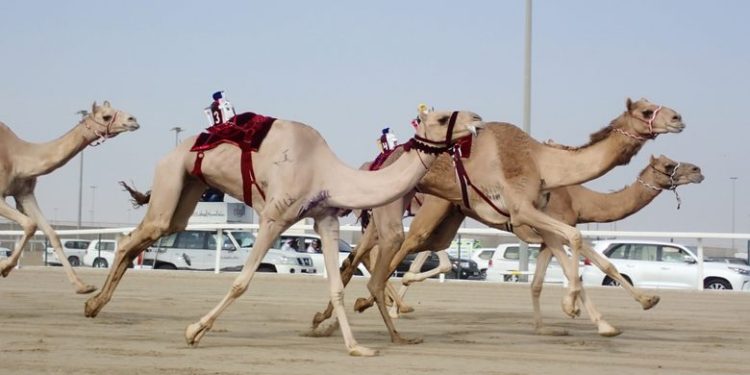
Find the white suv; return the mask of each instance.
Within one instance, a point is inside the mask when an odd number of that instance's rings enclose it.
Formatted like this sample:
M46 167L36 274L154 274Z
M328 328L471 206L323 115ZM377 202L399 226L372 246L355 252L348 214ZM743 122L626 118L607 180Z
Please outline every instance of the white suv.
M90 242L83 257L83 265L98 268L109 268L114 261L114 253L117 248L117 240L101 239L103 240L94 240Z
M83 262L83 258L91 241L82 239L61 239L62 248L69 262L73 267L80 266ZM61 265L61 261L57 256L52 246L46 247L46 263L52 265Z
M486 280L498 282L519 282L520 276L524 273L519 270L520 250L519 244L515 243L508 243L498 245L489 262L486 274ZM544 283L558 283L566 285L567 280L562 269L554 256L547 268ZM528 244L528 280L531 281L535 269L536 259L539 255L540 245L536 244Z
M655 288L683 288L698 289L698 272L697 257L688 247L679 244L666 242L631 240L603 240L593 242L594 250L606 256L617 268L620 273L636 287ZM719 289L750 290L750 267L732 264L713 262L704 262L703 288L708 289ZM596 267L587 263L582 274L583 285L600 285L614 286L618 284L606 275Z
M143 264L158 269L214 270L216 260L217 232L213 230L187 230L163 237L158 240L144 253ZM238 271L242 269L251 251L255 241L255 237L251 232L244 230L224 230L221 241L220 262L220 269L227 271ZM295 273L312 274L316 272L312 258L304 254L271 248L266 254L258 268L259 272Z
M276 246L283 249L304 253L312 258L316 269L320 273L325 277L327 276L322 252L317 251L312 253L306 251L313 241L320 241L320 236L316 234L295 234L283 233L277 240ZM339 264L340 266L353 250L352 246L344 240L339 239ZM360 263L357 268L354 275L359 276L370 276L365 266Z

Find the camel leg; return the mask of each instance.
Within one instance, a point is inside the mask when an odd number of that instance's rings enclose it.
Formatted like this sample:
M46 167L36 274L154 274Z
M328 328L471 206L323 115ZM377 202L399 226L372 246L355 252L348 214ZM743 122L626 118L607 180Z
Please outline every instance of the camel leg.
M367 227L354 252L350 254L340 267L340 276L345 287L351 279L360 262L367 259L364 263L370 272L369 263L369 254L376 241L377 231L373 224ZM312 328L314 330L323 322L331 317L333 313L333 305L330 301L324 311L316 313L313 319Z
M23 230L23 234L20 239L16 242L12 254L6 259L0 260L0 275L6 277L18 263L18 261L29 238L34 235L37 228L36 223L22 212L23 208L17 200L17 205L19 209L15 209L7 204L4 200L0 200L0 215L10 220L19 224Z
M114 263L110 269L104 284L99 292L87 300L84 311L86 317L95 317L111 299L114 292L128 268L134 258L160 237L184 229L190 216L206 186L198 180L186 176L184 170L169 163L168 159L159 164L156 170L158 176L152 189L151 199L145 217L136 229L119 240L115 256Z
M592 300L587 297L584 289L582 287L579 297L585 308L592 322L597 325L599 335L606 337L615 337L623 332L614 327L604 320L601 313L597 310ZM569 257L562 249L562 245L558 243L554 246L550 245L549 248L558 261L566 275L567 278L576 277L577 279L577 273L574 273L572 263L578 263L578 258Z
M582 237L580 233L576 228L545 214L537 209L530 203L524 203L516 207L511 213L511 219L514 226L526 224L546 233L544 242L551 246L551 243L556 242L555 238L563 239L569 244L573 259L578 259L581 252L582 242ZM577 317L580 313L580 309L577 308L576 304L581 288L581 283L578 276L579 272L578 261L572 263L570 275L566 273L569 283L568 292L563 299L562 307L564 312L571 317Z
M622 287L626 289L634 298L638 302L639 302L644 310L648 310L654 306L659 302L660 298L659 296L645 294L639 290L633 287L631 283L621 275L615 266L605 257L593 250L588 244L584 244L582 248L583 254L585 256L596 266L614 280L618 281Z
M539 335L560 336L568 335L568 330L545 327L543 323L540 304L540 298L543 287L544 278L552 256L552 251L547 248L546 244L542 244L538 256L536 260L535 271L532 281L531 286L532 303L534 312L534 332Z
M340 326L345 343L350 355L357 356L372 356L377 355L377 351L365 347L358 344L354 338L351 330L343 303L344 295L343 290L344 288L338 268L338 257L339 223L338 218L334 215L326 215L316 219L315 228L321 238L325 262L328 274L329 286L330 294L336 316Z
M400 241L393 241L391 246L395 245L404 255L400 257L401 261L409 253L435 249L444 249L448 247L465 216L448 201L429 195L425 195L423 204L411 224L408 236ZM355 305L360 312L371 306L374 302L374 296L367 299L360 298ZM395 271L395 267L391 272Z
M22 206L29 217L38 224L41 229L48 237L54 249L55 253L60 261L65 271L67 277L70 282L75 288L77 294L87 294L96 290L95 286L89 284L85 284L78 276L69 262L63 250L59 237L43 216L34 196L29 194L19 197Z

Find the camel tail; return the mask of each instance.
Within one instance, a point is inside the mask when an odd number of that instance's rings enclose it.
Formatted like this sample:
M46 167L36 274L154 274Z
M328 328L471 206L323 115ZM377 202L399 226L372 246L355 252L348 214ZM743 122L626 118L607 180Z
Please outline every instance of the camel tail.
M134 208L138 208L149 203L151 194L149 190L145 194L131 187L123 181L118 182L131 196L131 202Z

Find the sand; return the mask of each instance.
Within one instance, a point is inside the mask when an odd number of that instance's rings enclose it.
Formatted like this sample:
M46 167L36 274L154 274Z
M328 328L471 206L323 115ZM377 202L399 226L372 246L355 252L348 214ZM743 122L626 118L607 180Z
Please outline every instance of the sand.
M528 285L452 281L441 284L434 280L411 288L407 298L417 311L395 322L405 337L424 337L424 343L415 345L392 345L377 310L349 314L355 336L361 344L380 350L378 358L348 357L340 333L320 339L306 336L313 313L323 308L327 293L327 282L320 277L266 274L257 275L247 293L226 311L196 349L187 347L183 338L184 328L210 310L227 291L235 275L204 272L130 270L110 304L94 319L83 317L83 305L88 296L75 295L60 267L25 266L0 281L0 374L399 374L711 374L750 374L750 292L659 291L662 303L646 312L621 289L593 288L588 291L608 321L625 332L616 338L601 338L588 318L568 319L560 310L561 286L546 286L542 306L547 324L567 329L571 335L558 337L537 336L532 332L530 295ZM357 278L347 291L345 303L350 310L356 297L366 294L365 281ZM101 286L107 273L103 270L78 269L84 280Z

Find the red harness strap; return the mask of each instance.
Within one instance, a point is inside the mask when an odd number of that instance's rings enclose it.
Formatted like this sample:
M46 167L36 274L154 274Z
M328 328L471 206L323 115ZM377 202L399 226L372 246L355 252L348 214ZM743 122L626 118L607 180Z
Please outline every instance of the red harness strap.
M471 208L468 195L468 187L471 187L477 195L488 204L497 212L505 216L510 217L510 214L493 203L491 199L485 194L475 185L471 181L468 175L461 159L464 154L463 149L468 147L466 147L460 143L456 143L452 149L452 156L456 172L457 179L461 190L463 203L467 208ZM469 138L468 149L470 149L471 143L471 138Z

